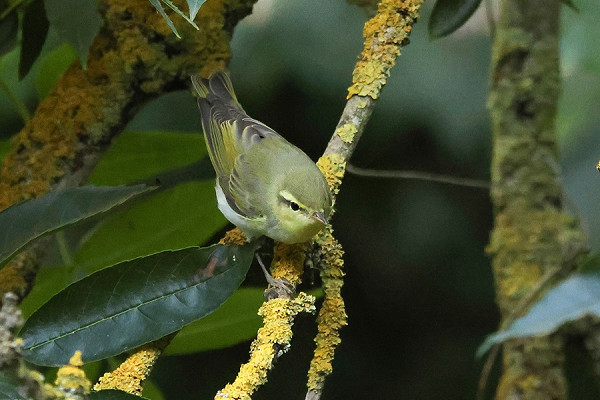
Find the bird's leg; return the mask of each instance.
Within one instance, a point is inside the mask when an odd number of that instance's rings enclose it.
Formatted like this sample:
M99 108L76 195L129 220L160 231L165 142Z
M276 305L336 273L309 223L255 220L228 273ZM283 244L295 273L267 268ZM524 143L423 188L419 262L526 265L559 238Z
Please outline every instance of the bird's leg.
M283 297L292 298L295 292L294 287L290 282L285 279L278 279L273 277L269 272L265 266L258 252L254 254L262 270L269 285L269 288L265 292L265 296L267 300Z

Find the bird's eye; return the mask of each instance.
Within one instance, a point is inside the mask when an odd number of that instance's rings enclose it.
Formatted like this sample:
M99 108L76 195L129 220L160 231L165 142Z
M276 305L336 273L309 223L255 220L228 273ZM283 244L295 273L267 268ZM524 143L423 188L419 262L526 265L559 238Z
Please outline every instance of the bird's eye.
M290 208L294 211L298 211L300 209L299 205L295 202L290 202Z

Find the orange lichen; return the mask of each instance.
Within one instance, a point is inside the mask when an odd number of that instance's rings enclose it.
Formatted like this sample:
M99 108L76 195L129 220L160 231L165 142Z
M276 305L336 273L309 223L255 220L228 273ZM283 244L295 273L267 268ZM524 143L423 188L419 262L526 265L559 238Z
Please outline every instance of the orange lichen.
M243 232L239 228L235 228L225 233L227 234L219 241L219 244L230 246L242 246L248 243L247 239Z
M356 64L353 74L353 84L348 90L348 98L354 95L367 96L377 99L383 86L389 76L390 70L395 64L396 59L400 54L400 46L407 42L412 26L419 16L418 12L423 0L382 0L378 6L377 14L364 25L363 35L365 39L361 60Z

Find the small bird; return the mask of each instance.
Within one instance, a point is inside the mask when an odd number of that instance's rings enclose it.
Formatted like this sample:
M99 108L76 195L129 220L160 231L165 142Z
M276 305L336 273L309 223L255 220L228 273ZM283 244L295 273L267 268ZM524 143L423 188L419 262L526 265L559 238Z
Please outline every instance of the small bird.
M308 241L326 225L332 206L332 197L324 176L311 159L302 151L266 125L248 116L236 98L230 78L225 72L216 72L207 80L196 74L190 78L198 95L198 101L208 152L216 174L216 194L219 209L227 219L243 231L249 241L263 235L280 242L290 244Z

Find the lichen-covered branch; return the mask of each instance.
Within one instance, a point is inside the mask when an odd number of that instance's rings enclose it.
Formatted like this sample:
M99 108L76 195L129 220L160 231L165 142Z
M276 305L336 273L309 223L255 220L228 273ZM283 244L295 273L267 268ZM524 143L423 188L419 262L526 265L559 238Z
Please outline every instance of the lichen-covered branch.
M175 333L166 337L145 345L138 349L135 353L130 356L117 368L111 372L105 373L93 387L94 390L118 389L136 395L141 396L143 388L142 385L144 381L150 374L152 369L159 357L175 335Z
M308 391L306 400L315 400L319 398L327 377L333 370L332 364L336 348L341 343L340 332L341 328L347 325L347 316L345 312L345 304L341 293L344 274L343 250L340 244L333 236L330 226L318 235L317 242L322 252L321 269L321 277L323 282L324 300L317 317L318 333L315 339L316 346L309 370L307 384Z
M300 293L295 299L281 298L272 299L264 303L259 310L259 315L263 316L263 327L258 330L257 337L252 343L249 363L242 365L238 374L233 383L227 385L215 395L215 400L232 399L249 399L256 389L267 381L267 373L272 368L274 360L289 349L292 336L292 325L297 314L301 312L314 312L315 308L314 304L315 298L304 293Z
M586 240L576 221L562 210L562 189L560 185L555 142L555 119L560 88L558 39L560 2L507 0L500 3L500 13L493 48L491 90L488 104L492 119L494 145L491 173L492 181L491 194L494 206L495 222L488 250L491 256L497 289L497 299L503 318L508 318L524 296L533 289L546 273L558 267L572 267L577 256L585 250ZM504 345L504 370L497 393L497 399L567 399L566 381L562 369L564 360L562 339L557 336L511 341Z
M201 31L196 31L184 22L179 28L184 40L177 39L163 19L147 0L102 0L100 5L104 18L104 26L90 49L87 71L76 63L66 71L51 94L40 103L32 118L15 138L13 149L3 162L0 172L0 210L22 200L40 196L53 188L78 185L85 181L101 154L144 102L165 92L186 87L189 75L199 72L209 73L225 66L230 57L229 43L232 29L236 22L249 12L255 0L210 0L203 5L196 19ZM24 253L0 271L1 292L13 291L22 297L27 293L37 270L37 259L40 249Z

